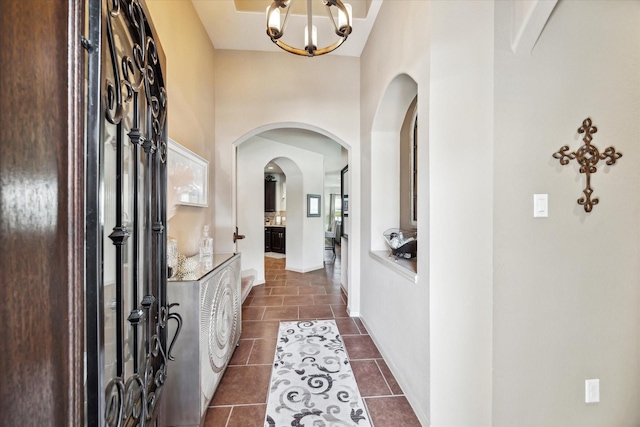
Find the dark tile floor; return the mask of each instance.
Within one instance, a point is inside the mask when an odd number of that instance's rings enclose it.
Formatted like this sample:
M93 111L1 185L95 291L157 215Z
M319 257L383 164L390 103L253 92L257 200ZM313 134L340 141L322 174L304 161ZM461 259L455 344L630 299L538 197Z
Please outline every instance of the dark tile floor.
M285 259L265 258L265 284L253 288L242 307L242 336L209 407L204 427L263 427L271 371L275 350L279 322L303 319L335 319L348 353L360 392L363 397L374 427L420 427L420 423L360 319L349 317L346 310L346 296L340 291L340 258L326 265L324 269L304 274L285 270Z

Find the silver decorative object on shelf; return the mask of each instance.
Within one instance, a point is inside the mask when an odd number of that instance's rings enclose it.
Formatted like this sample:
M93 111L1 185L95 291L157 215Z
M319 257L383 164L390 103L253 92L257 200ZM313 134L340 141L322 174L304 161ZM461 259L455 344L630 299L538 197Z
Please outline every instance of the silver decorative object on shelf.
M417 233L414 231L404 230L397 228L392 228L385 231L383 234L388 245L391 250L391 256L395 257L396 261L400 258L408 259L416 257L417 251Z

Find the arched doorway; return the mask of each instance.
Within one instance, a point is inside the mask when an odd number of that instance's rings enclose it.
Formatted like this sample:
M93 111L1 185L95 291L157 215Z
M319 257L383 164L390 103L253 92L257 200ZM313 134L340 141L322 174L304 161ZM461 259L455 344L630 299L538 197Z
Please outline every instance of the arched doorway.
M279 216L286 216L286 249L287 255L286 268L293 271L306 272L324 267L324 236L328 220L324 213L320 218L306 217L306 195L311 194L321 195L323 207L328 206L329 196L325 194L326 188L334 179L326 173L335 173L335 181L339 190L340 171L348 161L348 149L334 138L313 129L280 125L281 127L260 130L236 143L236 217L238 226L245 239L237 243L237 250L243 253L243 270L253 270L256 285L264 282L264 237L265 231L264 192L264 166L270 162L277 164L286 176L286 213L278 212Z

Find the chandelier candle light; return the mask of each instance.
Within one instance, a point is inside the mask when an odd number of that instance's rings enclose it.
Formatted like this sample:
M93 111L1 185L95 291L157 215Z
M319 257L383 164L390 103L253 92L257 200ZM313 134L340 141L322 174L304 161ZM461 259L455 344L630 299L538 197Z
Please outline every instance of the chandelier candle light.
M284 43L281 39L285 31L291 8L295 0L274 0L272 4L266 9L267 17L267 34L276 45L288 52L298 55L311 57L325 54L331 52L340 46L347 38L352 31L352 10L351 5L343 3L341 0L321 0L325 7L329 18L334 28L335 33L338 37L338 40L326 47L318 49L317 34L317 28L313 25L312 8L312 2L317 0L306 0L307 4L307 25L304 32L304 49L296 48ZM286 9L284 19L281 26L281 9ZM332 12L333 5L337 10L337 23L336 17Z

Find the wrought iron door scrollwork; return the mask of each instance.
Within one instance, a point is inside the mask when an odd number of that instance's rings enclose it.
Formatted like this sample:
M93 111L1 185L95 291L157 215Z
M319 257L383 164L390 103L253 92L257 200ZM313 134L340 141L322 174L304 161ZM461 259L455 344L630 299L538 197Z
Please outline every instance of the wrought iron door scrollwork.
M88 223L100 225L87 233L89 242L95 242L96 248L87 248L88 270L87 283L94 288L88 290L87 317L95 320L87 330L87 375L97 375L99 379L87 381L87 426L130 427L156 425L170 354L167 350L167 323L169 319L180 320L178 315L170 312L166 296L166 187L167 95L165 87L164 58L141 0L103 0L101 9L89 6L90 31L94 39L86 41L88 46L97 46L88 53L99 57L98 71L89 66L88 122L94 120L100 123L94 135L88 135L88 151L98 159L97 166L87 168L88 187L102 192L102 196L88 197L95 204L87 206ZM91 105L96 105L97 117L92 116ZM170 345L175 343L177 332Z

